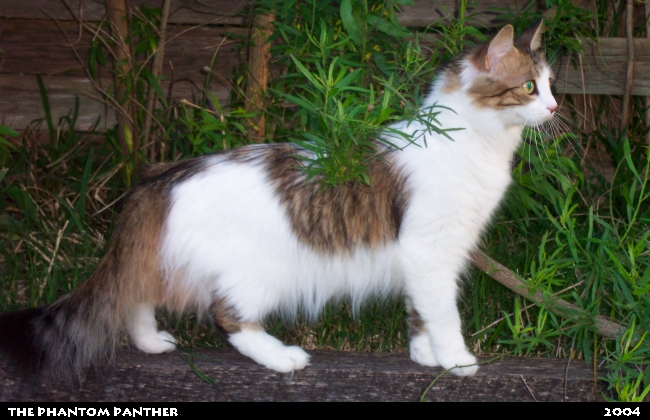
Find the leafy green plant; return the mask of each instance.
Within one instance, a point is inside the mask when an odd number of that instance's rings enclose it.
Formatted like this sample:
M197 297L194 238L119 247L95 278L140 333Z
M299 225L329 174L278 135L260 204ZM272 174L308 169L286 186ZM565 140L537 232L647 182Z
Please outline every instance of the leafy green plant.
M267 112L273 117L274 139L288 139L313 152L315 157L307 159L306 171L309 176L329 185L336 185L349 181L368 182L365 170L367 162L375 157L376 141L387 142L381 135L390 123L405 118L417 117L421 95L411 96L412 86L430 76L432 69L428 66L417 39L397 22L396 13L399 3L390 1L342 1L339 8L316 1L282 3L270 0L258 2L257 6L263 11L273 10L278 14L275 35L284 41L275 47L273 53L287 69L287 74L275 81L269 91L273 94ZM434 110L430 119L426 119L431 131L444 132L436 123ZM288 102L296 106L289 109L284 105ZM392 132L396 136L404 136L400 133Z

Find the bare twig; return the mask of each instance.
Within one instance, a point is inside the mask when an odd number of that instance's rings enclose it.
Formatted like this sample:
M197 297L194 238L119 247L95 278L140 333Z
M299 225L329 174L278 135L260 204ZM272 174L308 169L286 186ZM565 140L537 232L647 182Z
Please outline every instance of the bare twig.
M626 129L628 122L628 118L630 102L630 96L634 75L634 56L633 11L633 0L627 0L626 9L626 26L627 48L627 69L624 94L622 102L622 106L620 128L621 132Z
M129 30L127 14L128 10L125 0L106 0L107 13L113 35L117 40L117 47L115 51L115 90L117 98L117 102L123 107L127 114L131 115L131 103L129 94L125 79L130 74L132 61L130 51L126 41L129 36ZM123 156L126 157L133 155L136 160L138 148L133 130L134 124L122 115L119 111L117 114L118 124L118 135ZM132 165L127 165L127 183L130 175L128 172Z
M166 40L167 24L171 2L171 0L164 0L159 31L160 31L160 41L154 57L152 72L153 79L157 80L162 71L162 67L164 55L164 48ZM146 112L142 138L142 143L147 142L150 136L151 127L153 115L155 98L156 94L155 90L151 84L148 88L146 104ZM156 154L156 144L154 141L151 146L150 155L153 162Z
M67 47L72 47L80 42L82 37L83 31L83 2L79 2L79 8L78 15L82 18L77 20L79 24L78 29L78 35L76 40L71 43L68 41ZM72 9L70 4L66 0L64 3L67 8L75 15L78 13ZM53 20L56 20L42 7L38 7L42 12L47 15Z
M211 82L214 74L214 67L216 63L216 60L221 49L224 44L228 39L225 35L217 46L214 51L210 61L210 66L204 66L202 70L206 73L203 89L201 93L201 97L202 99L200 103L203 104Z
M561 316L572 319L581 318L588 319L588 314L578 307L567 302L562 299L549 300L540 292L530 292L527 285L521 280L511 270L489 257L479 249L472 253L471 258L473 264L494 279L514 292L530 300L539 304L543 304L551 311ZM595 331L604 336L611 338L615 338L625 331L623 327L617 323L603 316L597 315L593 317L593 324Z
M496 325L504 320L508 317L512 316L516 313L513 312L496 320L480 330L472 334L471 337L473 337L479 334ZM579 281L579 282L561 290L551 295L551 298L558 296L567 291L575 288L583 284L584 280ZM520 309L520 311L524 311L538 304L536 303L532 303Z
M115 53L110 44L105 40L109 39L118 46L118 39L113 37L107 32L103 30L102 25L103 21L96 25L93 25L83 19L83 15L77 12L70 4L68 0L61 0L71 13L76 20L85 29L90 33L93 34L93 39L99 39L107 50L110 56L115 57ZM56 21L45 9L40 9L52 19Z
M71 45L70 48L81 65L88 79L93 86L93 88L102 96L98 98L87 95L90 97L102 101L109 106L113 107L118 112L122 112L122 115L132 121L130 116L125 112L112 96L107 93L97 81L93 78L83 60L76 49L74 48L74 44L69 40L66 32L57 19L51 15L44 9L41 11L48 16L57 26L65 38L67 43ZM89 32L93 33L95 37L99 36L99 30L102 26L92 27L89 25L85 27ZM114 56L111 49L101 36L98 38L100 38L109 51L112 56ZM74 17L78 19L82 19L79 15ZM62 1L67 4L67 0Z
M64 232L69 224L70 220L66 220L65 224L64 225L58 232L53 252L52 253L52 257L50 261L48 266L47 273L50 274L53 267L54 261L56 260L56 256L59 249L62 237Z
M535 396L530 388L526 382L523 376L523 375L520 374L520 376L524 384L529 392L531 396L535 402L538 402Z
M205 108L190 102L185 99L181 99L180 103L197 109L201 109L209 113L215 115L219 116L223 115L219 113Z
M569 356L565 369L564 378L563 395L563 399L565 403L567 400L567 389L568 375L569 367L573 356L573 352L575 341L575 337L572 341L571 347L569 352Z

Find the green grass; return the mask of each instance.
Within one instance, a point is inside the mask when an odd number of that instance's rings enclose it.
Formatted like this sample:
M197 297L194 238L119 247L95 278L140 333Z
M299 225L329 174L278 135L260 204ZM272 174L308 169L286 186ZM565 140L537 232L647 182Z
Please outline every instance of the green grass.
M613 398L629 402L647 398L650 388L650 348L646 334L650 329L650 206L649 165L642 102L633 102L633 122L625 133L607 122L617 103L603 96L592 106L591 132L579 130L580 119L569 98L563 133L555 129L543 134L532 132L513 162L514 184L481 245L486 253L521 276L531 290L560 297L581 309L580 317L554 315L550 307L532 304L473 268L466 277L461 309L469 348L480 355L522 355L581 359L589 366L607 366L606 380ZM467 26L470 16L462 13L448 25L434 24L423 33L409 34L395 22L396 1L343 1L339 5L315 0L293 1L264 0L257 3L259 10L274 10L277 16L273 56L287 70L271 83L265 106L268 142L291 141L314 148L317 158L308 165L309 173L331 184L352 181L363 182L369 142L383 126L401 119L414 117L422 99L424 87L440 63L489 35L489 30ZM122 174L130 159L121 155L115 129L97 137L73 131L78 108L58 122L47 113L47 91L41 89L47 115L27 130L19 147L11 147L6 140L18 133L0 126L0 311L7 311L47 303L72 290L93 271L120 207L119 199L128 181ZM332 303L315 324L300 318L291 324L275 317L267 322L269 331L286 342L307 348L367 351L407 351L404 305L398 299L366 305L355 318L348 302ZM167 160L204 154L247 144L246 114L241 97L245 84L245 71L233 74L233 100L226 110L213 98L200 98L203 109L161 100L155 113L157 136L163 144L155 160ZM610 1L598 0L595 13L583 10L563 0L548 3L560 10L547 24L550 57L580 50L575 36L604 37L604 16L615 8ZM160 323L178 337L183 346L226 346L225 340L209 326L191 316L182 318L167 316ZM625 334L613 340L598 334L592 323L594 315L604 315L625 326ZM541 16L528 8L505 17L520 30ZM139 49L145 56L154 39L147 35L147 22L137 24ZM148 84L156 85L145 70L133 86L137 97L144 97ZM91 71L106 63L100 44L91 50ZM37 142L33 131L46 131L49 142ZM608 159L601 161L586 150L598 150ZM142 16L157 16L153 9ZM621 11L613 14L616 25ZM142 161L150 158L143 150Z

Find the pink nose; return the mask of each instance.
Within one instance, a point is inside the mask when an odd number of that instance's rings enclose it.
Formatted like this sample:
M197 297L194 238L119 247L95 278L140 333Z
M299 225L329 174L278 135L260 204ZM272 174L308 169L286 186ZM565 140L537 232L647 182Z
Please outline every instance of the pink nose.
M547 106L547 109L552 113L554 113L557 109L557 104L553 104L555 105Z

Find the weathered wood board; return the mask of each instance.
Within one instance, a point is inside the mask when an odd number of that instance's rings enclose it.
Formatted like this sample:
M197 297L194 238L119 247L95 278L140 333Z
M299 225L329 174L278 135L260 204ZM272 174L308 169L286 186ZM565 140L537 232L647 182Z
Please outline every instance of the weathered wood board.
M74 22L61 22L59 26L54 21L42 20L22 20L0 19L0 48L5 51L0 56L0 74L37 74L55 76L87 77L85 68L89 68L88 55L92 40L91 34L86 31L79 31L79 25ZM169 80L172 75L176 80L187 79L201 83L205 77L202 68L210 66L213 55L218 54L213 71L219 75L230 76L233 66L239 65L244 59L244 52L232 38L246 35L247 29L232 27L203 27L171 26L168 30L165 48L165 61L162 72ZM100 74L105 77L111 77L107 68ZM104 54L109 60L109 53L104 49Z
M72 8L68 8L63 0L3 0L0 4L0 16L12 18L31 19L43 19L51 17L60 20L75 20L75 13L80 16L82 10L84 19L92 21L100 21L105 19L105 0L66 0ZM246 16L239 15L249 4L250 0L172 0L169 22L173 24L204 24L208 23L227 24L244 24ZM411 27L426 27L439 20L446 21L456 13L459 1L455 0L418 0L411 6L405 6L399 18L401 24ZM504 14L502 9L522 9L531 1L527 0L483 0L467 10L467 15L473 15L469 23L485 26L493 26L504 23L499 17ZM138 6L143 5L160 8L162 2L158 0L134 0L129 3Z
M76 96L80 101L80 117L76 128L81 131L91 128L97 119L101 117L101 123L97 128L102 131L115 124L115 112L107 107L100 92L96 91L86 74L88 51L91 44L91 37L86 31L78 38L77 24L73 22L61 22L61 29L54 22L45 20L20 20L0 19L0 46L5 52L0 59L0 123L19 130L25 129L30 122L45 116L42 102L35 75L43 75L54 121L68 115L74 107ZM205 80L204 67L209 67L214 53L219 51L212 71L218 76L212 77L209 89L221 103L228 102L230 95L230 87L227 81L234 67L242 63L244 54L228 36L243 34L244 28L200 27L187 31L188 27L170 27L163 74L166 79L162 85L166 93L173 78L172 99L190 99L199 95ZM112 83L108 69L103 69L99 83L105 92Z
M107 112L97 93L88 88L91 84L85 81L88 51L91 43L91 35L86 31L79 32L79 27L67 5L78 14L82 4L83 18L90 21L99 21L105 18L104 0L0 0L0 49L5 51L0 56L0 123L21 130L32 120L43 117L42 104L35 79L32 75L52 76L48 90L55 93L57 100L50 100L55 120L68 114L74 104L74 96L79 95L82 106L79 130L87 129L101 115L103 123L99 128L110 126L115 122L113 112ZM187 98L197 94L205 79L202 69L208 66L215 51L219 50L210 89L222 101L227 101L229 94L228 80L234 67L241 65L246 59L246 51L235 44L230 35L245 36L248 28L222 25L245 25L245 17L235 15L246 8L249 0L172 0L169 33L169 41L166 45L163 73L167 80L184 81L174 85L174 98ZM572 63L568 58L560 60L554 67L558 77L555 86L557 93L619 95L623 93L627 63L627 47L625 38L602 38L598 44L588 40L584 41L585 54L581 67ZM406 6L399 18L402 24L413 27L425 27L434 21L452 16L458 8L458 0L418 0L411 6ZM520 9L529 4L528 0L481 0L475 8L466 12L473 15L471 23L488 26L502 25L507 16L503 9ZM631 95L650 96L650 39L635 39L635 69ZM133 0L132 4L159 7L162 0ZM110 74L105 69L101 74L107 88L110 84ZM220 17L219 26L204 26ZM57 25L49 16L60 20Z
M88 79L76 77L54 77L43 77L44 84L48 98L54 123L58 124L59 119L72 114L75 104L75 96L79 97L80 111L77 123L77 130L89 130L95 123L98 118L102 118L97 130L105 130L115 125L115 111L106 108ZM29 125L45 118L45 113L35 75L13 75L1 74L0 79L0 124L19 129L25 129Z
M53 18L59 20L75 20L75 16L81 16L88 21L103 21L106 15L104 0L1 0L0 5L0 17L27 19L40 19ZM245 24L247 17L245 12L251 0L172 0L170 10L169 24L205 24L238 25ZM413 6L402 6L402 12L398 17L401 24L410 27L426 27L435 22L447 22L458 14L459 0L415 0ZM466 12L469 24L489 27L498 26L508 22L509 10L522 10L528 6L538 11L538 3L531 4L530 0L482 0L470 4ZM162 0L130 0L130 4L136 6L145 5L151 8L161 8ZM589 7L588 0L574 0L574 3L583 7Z
M435 22L441 22L446 23L458 15L459 0L416 0L412 6L402 6L402 12L398 18L399 22L403 25L409 27L427 27L431 25ZM508 10L521 10L531 3L530 0L482 0L469 5L465 16L469 17L467 24L481 27L489 27L500 26L508 23ZM536 10L538 5L533 5Z
M442 368L426 368L413 363L406 354L312 351L312 364L304 370L289 374L280 374L267 370L231 349L225 350L197 350L193 362L197 369L215 382L211 384L201 380L179 353L147 355L135 350L123 350L111 366L100 366L96 373L90 372L78 387L73 388L63 383L40 383L17 377L11 367L0 366L0 401L178 401L418 401L429 384L442 372ZM445 375L434 384L424 398L428 401L600 401L606 386L600 382L594 383L594 374L584 361L535 358L508 358L499 362L483 365L475 377L460 377Z
M580 94L622 95L624 90L627 65L627 40L623 38L599 38L597 43L591 40L583 40L584 55L582 59L582 70L579 65L572 64L568 58L563 59L554 66L558 79L555 85L559 93ZM634 64L634 77L631 91L631 95L650 96L650 39L636 38L634 42L635 59ZM574 63L580 62L576 57Z
M50 106L52 118L55 124L63 117L71 115L75 105L75 98L79 98L80 110L76 126L76 130L87 131L93 127L99 117L100 123L95 129L101 131L113 127L116 122L114 110L106 104L87 78L75 77L48 76L42 78ZM24 130L30 123L45 118L45 113L37 82L36 75L12 75L0 74L0 124L20 130ZM191 102L200 95L200 90L191 82L182 80L175 83L172 92L172 98L178 100L185 99ZM222 85L215 84L209 89L221 103L227 102L230 95L230 90ZM104 79L100 81L106 90L112 83L111 79ZM161 86L166 93L169 87L169 82L163 82Z
M88 21L101 21L106 19L106 11L105 0L1 0L0 5L0 17L16 19L42 19L75 20L77 15ZM250 0L171 0L169 24L205 24L238 25L244 24L246 20L246 15L240 15L248 7ZM162 8L162 0L132 0L128 2L135 6L145 5L151 8Z

